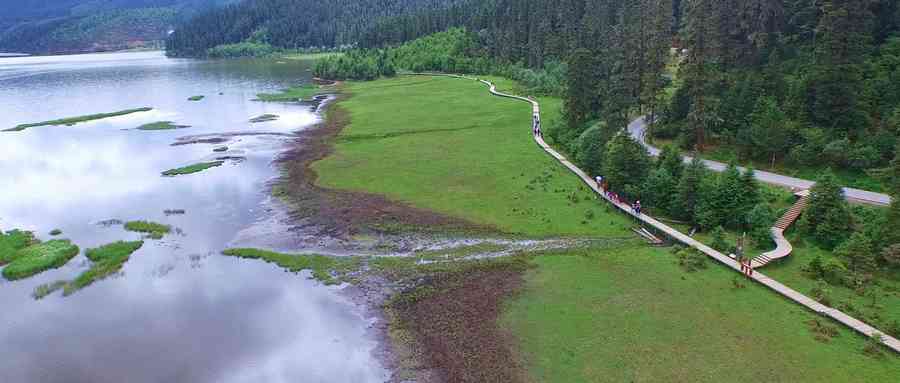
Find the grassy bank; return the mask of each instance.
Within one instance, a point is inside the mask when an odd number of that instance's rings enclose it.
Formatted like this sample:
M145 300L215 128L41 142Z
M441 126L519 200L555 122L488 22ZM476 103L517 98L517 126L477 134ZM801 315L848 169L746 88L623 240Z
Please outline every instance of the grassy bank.
M900 375L900 361L895 354L876 359L862 353L865 339L838 325L822 320L839 334L826 343L816 340L808 322L817 319L816 315L772 293L763 287L737 279L745 288L735 287L736 274L710 261L706 269L691 273L684 272L667 251L635 246L615 249L575 251L535 258L522 293L509 302L501 323L516 334L524 357L529 363L534 381L575 382L626 381L631 382L825 382L891 381Z
M50 241L34 244L17 251L11 262L3 269L2 274L7 280L15 280L27 278L40 273L44 271L62 266L78 254L79 248L68 240L50 240Z
M190 126L184 125L179 125L175 124L171 121L159 121L141 125L136 129L141 130L153 131L160 130L169 130L187 128Z
M32 232L17 230L11 230L4 232L0 229L0 266L7 264L13 260L17 255L19 250L23 249L37 242Z
M89 269L64 286L63 295L69 295L97 281L105 278L119 271L128 260L133 253L142 247L144 241L134 241L130 242L120 241L96 248L88 249L85 254L87 258L91 260L94 264ZM37 290L34 295L39 296Z
M226 161L219 160L213 161L194 164L178 168L168 170L161 173L163 176L172 177L172 176L185 175L201 172L209 169L223 165Z
M483 85L475 82L455 79L422 77L402 77L388 80L347 84L345 90L353 95L338 105L349 114L350 123L337 137L333 154L312 166L319 176L318 183L324 187L380 194L397 201L497 228L504 232L539 237L562 236L624 236L631 222L597 203L594 196L567 171L538 149L528 133L531 121L528 104L490 96ZM558 115L561 102L549 99L543 106L546 120Z
M262 260L268 263L272 263L289 271L297 273L309 269L313 278L327 285L342 283L340 276L353 269L358 265L359 259L348 257L332 257L319 255L287 254L258 249L241 248L223 250L222 254L229 256L247 259L255 259Z
M130 109L109 113L104 113L80 116L47 121L36 123L21 124L9 129L5 129L4 131L22 131L29 128L44 126L56 126L60 125L71 126L79 123L96 120L119 116L135 113L149 111L153 109L149 107L144 107L142 108Z
M149 238L156 239L160 239L165 235L170 233L172 229L171 226L147 221L129 221L124 224L124 230L146 234Z

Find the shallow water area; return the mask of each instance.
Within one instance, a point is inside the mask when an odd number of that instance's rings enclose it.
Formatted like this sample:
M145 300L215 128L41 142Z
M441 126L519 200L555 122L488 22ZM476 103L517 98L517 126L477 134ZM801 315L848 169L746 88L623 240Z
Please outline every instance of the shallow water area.
M144 107L154 110L65 126L44 126L0 134L0 169L5 187L0 188L0 229L31 229L44 241L55 228L82 248L81 254L62 267L15 283L0 279L0 355L0 382L259 382L380 382L387 375L372 351L377 345L368 328L372 321L335 289L264 263L221 256L218 252L231 245L236 235L273 215L267 183L279 174L272 160L285 149L295 131L312 127L320 118L309 105L256 102L255 95L310 81L310 62L238 61L207 61L168 59L158 52L67 56L0 58L0 130L27 123ZM175 230L161 240L146 239L143 247L132 255L121 272L64 298L59 292L35 301L30 294L40 284L72 279L90 267L83 250L115 241L140 239L140 234L127 232L119 225L101 224L109 220L148 220L171 225ZM193 174L163 178L162 171L225 158L224 165ZM167 120L189 128L153 131L137 130L138 125ZM250 124L249 119L265 114L279 115L277 120ZM200 142L173 146L184 136ZM206 97L198 102L187 99L198 94Z

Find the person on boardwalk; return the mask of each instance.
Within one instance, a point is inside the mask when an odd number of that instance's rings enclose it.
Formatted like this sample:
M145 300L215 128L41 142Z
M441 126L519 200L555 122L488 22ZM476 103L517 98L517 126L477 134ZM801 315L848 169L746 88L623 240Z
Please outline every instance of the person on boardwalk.
M603 177L599 175L595 177L595 181L598 189L603 190L603 186L602 181L603 183Z
M633 206L634 212L638 215L642 214L641 213L641 203L639 200L635 202Z

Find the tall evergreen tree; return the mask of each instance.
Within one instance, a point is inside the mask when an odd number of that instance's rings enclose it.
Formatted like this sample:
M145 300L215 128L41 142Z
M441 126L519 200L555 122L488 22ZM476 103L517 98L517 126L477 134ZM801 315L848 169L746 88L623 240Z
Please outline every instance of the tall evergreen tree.
M862 64L870 47L871 39L870 34L873 18L869 8L870 0L833 0L825 2L818 28L819 40L815 48L818 61L810 83L810 96L813 100L810 111L812 120L819 125L836 131L840 134L855 136L865 125L867 118L861 106L862 80Z
M664 145L662 148L657 161L657 166L664 169L676 179L680 179L681 176L684 169L684 159L679 149L673 145Z
M691 106L688 115L688 121L693 130L694 140L698 149L702 150L705 145L707 132L717 120L716 111L716 101L713 90L718 72L715 68L718 58L721 43L719 33L716 27L717 0L686 0L682 2L685 8L684 15L687 21L684 30L684 41L688 51L686 60L682 68L682 74L691 99Z
M604 159L603 174L612 189L621 192L627 197L634 198L639 196L641 187L644 183L651 167L651 160L644 146L625 133L619 133L607 144L606 153Z
M761 97L758 102L751 116L751 128L750 130L751 140L756 151L763 153L768 153L771 160L771 164L774 168L777 155L785 152L790 145L789 138L790 137L789 122L785 114L779 107L775 99L770 97Z
M594 71L595 57L589 50L582 48L575 51L569 59L569 68L567 79L567 93L565 99L565 113L569 128L576 131L584 129L583 125L588 121L599 102L597 91L598 82Z
M852 217L843 191L832 172L827 172L820 177L815 185L811 188L808 206L804 212L801 224L805 231L810 234L825 247L832 248L847 238L852 230Z
M675 201L673 202L674 208L672 212L676 218L688 220L692 222L696 222L695 218L698 206L701 199L701 189L704 179L707 178L708 170L700 158L694 157L689 165L684 170L678 183Z

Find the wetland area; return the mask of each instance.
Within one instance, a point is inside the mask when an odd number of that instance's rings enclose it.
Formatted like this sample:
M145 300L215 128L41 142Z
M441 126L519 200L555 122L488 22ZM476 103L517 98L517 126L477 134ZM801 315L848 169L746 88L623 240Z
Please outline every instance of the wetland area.
M280 89L311 84L310 62L263 60L214 61L167 59L161 51L70 56L0 58L0 129L14 130L0 133L0 169L5 187L0 188L0 230L27 230L45 244L61 244L64 238L80 248L72 259L29 278L0 281L0 300L5 308L0 315L0 382L190 381L194 382L325 381L381 382L388 374L377 354L378 341L372 329L375 319L339 286L329 286L265 263L220 255L228 247L265 245L273 249L291 242L279 238L285 213L279 201L271 197L271 186L280 174L276 159L292 145L297 133L314 127L321 119L318 103L255 101L257 95L277 93ZM277 116L252 121L257 116ZM107 252L110 260L98 260Z

